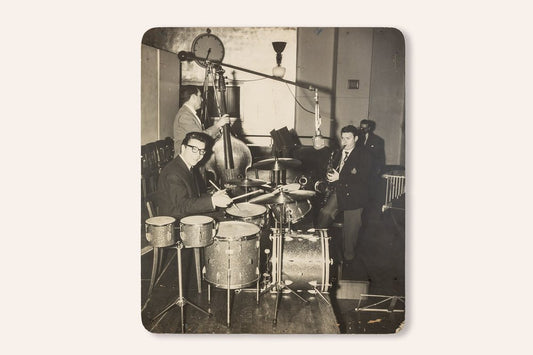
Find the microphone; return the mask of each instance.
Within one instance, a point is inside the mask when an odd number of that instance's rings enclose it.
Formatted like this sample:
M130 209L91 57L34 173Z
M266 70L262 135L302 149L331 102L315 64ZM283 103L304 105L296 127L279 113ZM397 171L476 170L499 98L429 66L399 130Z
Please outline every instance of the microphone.
M178 53L178 57L180 61L190 61L194 60L195 57L193 53L191 52L181 51Z

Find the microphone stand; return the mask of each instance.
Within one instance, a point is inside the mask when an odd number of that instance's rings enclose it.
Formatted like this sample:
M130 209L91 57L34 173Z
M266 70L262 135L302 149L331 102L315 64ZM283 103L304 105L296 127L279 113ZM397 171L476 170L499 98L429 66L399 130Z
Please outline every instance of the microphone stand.
M209 47L208 53L206 59L206 64L204 81L203 86L203 91L204 99L202 105L202 111L200 117L202 117L203 122L202 122L204 126L206 125L208 117L208 104L209 100L208 99L209 95L208 91L209 87L209 73L211 69L211 64L208 60L207 62L207 57L209 57L211 49Z

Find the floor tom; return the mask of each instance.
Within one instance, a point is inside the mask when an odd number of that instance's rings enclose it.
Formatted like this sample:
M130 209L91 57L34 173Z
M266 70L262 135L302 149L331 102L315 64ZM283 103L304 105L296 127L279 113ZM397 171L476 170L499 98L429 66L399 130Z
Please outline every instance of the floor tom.
M259 244L259 236L260 230L259 226L251 223L239 221L224 221L219 223L218 231L213 243L204 249L205 265L203 272L205 280L210 283L219 288L230 289L239 289L250 285L259 280L259 255L260 251Z

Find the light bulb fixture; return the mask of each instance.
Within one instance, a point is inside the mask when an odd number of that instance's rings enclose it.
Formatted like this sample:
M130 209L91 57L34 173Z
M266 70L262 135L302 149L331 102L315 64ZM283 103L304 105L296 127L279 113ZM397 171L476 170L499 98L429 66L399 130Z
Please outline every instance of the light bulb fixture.
M276 77L283 78L284 74L285 74L286 70L283 66L281 66L282 57L282 53L286 46L286 42L272 42L272 45L276 53L276 61L277 65L273 68L272 73L272 75Z

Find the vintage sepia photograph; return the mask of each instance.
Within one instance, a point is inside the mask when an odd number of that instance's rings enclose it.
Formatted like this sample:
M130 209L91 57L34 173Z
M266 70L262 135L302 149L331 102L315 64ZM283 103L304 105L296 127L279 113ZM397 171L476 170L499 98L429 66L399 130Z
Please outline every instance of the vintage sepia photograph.
M140 308L143 327L151 333L227 334L395 334L405 326L406 299L405 282L406 111L405 106L405 41L402 32L395 28L379 27L165 27L148 29L140 41L141 119Z

